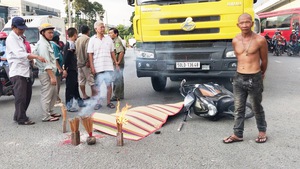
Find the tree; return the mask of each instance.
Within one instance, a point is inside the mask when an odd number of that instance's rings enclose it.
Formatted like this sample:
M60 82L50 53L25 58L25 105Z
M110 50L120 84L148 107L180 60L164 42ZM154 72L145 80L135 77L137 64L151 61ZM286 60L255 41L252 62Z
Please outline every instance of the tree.
M128 28L126 28L123 24L122 26L121 24L116 27L117 28L119 32L119 35L123 40L125 36L129 35Z
M105 11L103 8L102 4L101 4L97 2L92 2L94 3L89 2L89 0L70 0L71 5L72 3L72 8L69 8L68 5L68 0L64 0L64 1L66 5L65 10L68 16L68 10L71 10L71 16L73 19L73 12L74 10L76 15L77 14L75 21L78 28L82 25L80 24L84 24L92 28L95 21L101 19ZM94 29L90 29L91 34L95 33L94 32ZM83 15L85 19L81 19L82 17Z
M129 32L129 33L133 34L133 19L135 15L135 13L133 10L132 15L130 18L130 22L132 23L128 30Z

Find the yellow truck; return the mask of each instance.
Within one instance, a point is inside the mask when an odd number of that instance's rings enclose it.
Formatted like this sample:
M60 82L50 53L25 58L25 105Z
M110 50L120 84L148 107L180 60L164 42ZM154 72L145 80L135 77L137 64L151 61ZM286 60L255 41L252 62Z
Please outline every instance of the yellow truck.
M232 90L231 78L233 77L236 70L237 64L231 43L233 39L240 31L236 24L239 15L243 13L248 13L255 18L253 7L257 0L159 0L127 0L128 4L135 7L135 15L133 21L134 34L136 41L136 68L138 77L151 77L152 86L155 91L161 91L165 89L168 76L172 82L173 81L192 78L221 80L225 87ZM259 22L255 19L255 23L258 27Z

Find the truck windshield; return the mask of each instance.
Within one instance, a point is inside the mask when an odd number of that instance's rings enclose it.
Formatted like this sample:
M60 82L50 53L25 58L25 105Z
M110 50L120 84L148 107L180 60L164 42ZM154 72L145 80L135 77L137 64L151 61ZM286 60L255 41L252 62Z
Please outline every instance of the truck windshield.
M188 3L195 3L208 2L212 2L221 1L219 0L138 0L137 3L139 5L157 4L162 5L180 4L185 3L185 4Z
M39 32L38 28L28 28L24 33L25 36L27 41L32 44L34 44L38 42L39 38ZM8 34L13 30L10 28L4 28L6 29L2 30Z

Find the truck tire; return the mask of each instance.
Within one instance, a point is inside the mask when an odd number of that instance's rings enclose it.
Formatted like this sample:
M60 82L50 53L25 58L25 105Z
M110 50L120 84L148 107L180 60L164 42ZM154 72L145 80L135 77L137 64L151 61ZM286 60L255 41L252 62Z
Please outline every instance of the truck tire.
M165 77L151 77L151 81L153 89L158 92L162 91L164 90L166 86L167 78Z

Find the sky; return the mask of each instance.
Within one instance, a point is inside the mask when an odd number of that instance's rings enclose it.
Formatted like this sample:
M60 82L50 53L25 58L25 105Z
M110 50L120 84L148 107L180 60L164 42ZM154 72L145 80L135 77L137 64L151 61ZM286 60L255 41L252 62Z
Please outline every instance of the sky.
M134 7L132 7L127 4L127 0L90 0L90 2L98 1L97 2L101 4L102 4L103 8L106 12L104 15L104 20L103 18L104 23L107 23L116 26L120 24L128 26L132 25L130 21L129 21L133 11L134 11ZM65 3L64 5L64 0L25 0L27 1L42 5L52 7L61 10L63 18L67 15L64 13ZM52 5L55 4L55 6Z

